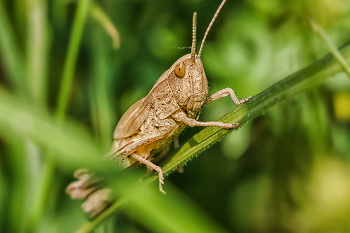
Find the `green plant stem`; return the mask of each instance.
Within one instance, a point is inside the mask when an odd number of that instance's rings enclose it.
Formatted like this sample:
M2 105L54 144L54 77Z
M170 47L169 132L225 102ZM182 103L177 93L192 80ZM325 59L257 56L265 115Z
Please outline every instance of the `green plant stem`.
M334 56L341 65L348 76L350 79L350 69L346 61L342 55L335 46L327 35L324 31L314 20L310 19L309 18L309 22L312 28L321 38L326 44L329 49Z
M59 122L63 120L65 116L71 89L73 80L73 76L79 48L81 41L82 34L89 8L90 0L79 0L76 11L70 39L62 76L61 86L60 87L56 109L56 117ZM43 187L43 191L40 193L43 197L47 195L48 188L50 187L50 181L53 174L53 168L54 164L53 159L51 155L53 151L49 149L45 165L49 168L44 170L44 175L46 175L42 182ZM35 216L40 216L40 213L43 206L43 202L41 202L39 208L38 212Z
M29 1L26 8L26 13L28 25L27 36L27 69L28 91L36 106L41 109L45 109L45 105L47 101L46 84L47 86L47 73L46 75L48 49L47 26L47 6L45 1L41 0ZM41 165L41 169L37 169L34 171L30 171L33 173L40 172L34 182L34 183L38 183L33 196L32 205L29 211L28 229L34 232L42 216L47 201L49 190L51 186L54 169L54 162L52 157L45 157Z
M5 65L3 67L8 75L9 81L21 97L26 96L27 92L26 86L24 80L24 70L23 55L19 49L16 38L14 32L7 15L4 8L2 0L0 2L0 53L3 61Z
M106 14L96 3L92 2L90 6L90 10L91 14L104 28L111 37L113 42L113 48L115 49L119 49L120 45L120 36L118 31L111 20L109 18Z
M46 91L47 81L46 69L47 69L48 48L47 25L48 20L47 17L47 5L45 1L41 0L33 0L28 3L26 8L27 22L27 26L28 28L26 32L27 46L27 57L26 61L27 65L27 70L28 90L33 101L38 106L45 108L47 99L47 95Z
M110 216L118 209L126 203L126 201L124 198L113 203L113 205L111 206L105 211L97 217L92 221L85 222L76 232L77 233L81 233L90 232L94 229L104 220Z
M75 15L72 31L72 34L70 40L67 54L66 58L63 72L61 85L57 104L56 115L59 120L63 120L68 104L69 96L71 89L77 56L84 26L86 17L89 9L90 0L79 0L78 2L77 11Z
M75 16L71 35L67 55L65 61L60 90L58 98L58 103L56 109L56 117L60 123L65 115L68 103L69 98L69 94L71 89L77 56L81 40L83 30L85 22L89 7L90 0L80 0L78 3L77 10ZM34 230L41 217L47 198L48 192L51 187L51 183L55 164L54 159L52 155L53 151L48 149L47 153L48 155L45 159L42 173L41 188L37 198L36 204L31 218L31 229ZM38 84L32 87L37 88ZM35 84L38 82L34 82Z
M219 121L230 123L239 122L241 126L251 120L261 115L270 108L285 100L290 99L296 94L315 86L323 80L332 76L342 71L342 68L330 53L327 55L305 68L292 74L255 96L248 102L238 107L219 119ZM216 127L207 127L182 144L176 151L167 156L166 160L162 163L162 170L167 175L176 169L180 165L184 164L223 138L222 137L231 131ZM106 210L101 217L97 218L90 222L85 223L78 231L79 233L90 232L106 218L122 205L114 204ZM350 45L347 44L340 50L344 58L349 61L350 59ZM149 183L158 180L158 176L154 175L144 182Z

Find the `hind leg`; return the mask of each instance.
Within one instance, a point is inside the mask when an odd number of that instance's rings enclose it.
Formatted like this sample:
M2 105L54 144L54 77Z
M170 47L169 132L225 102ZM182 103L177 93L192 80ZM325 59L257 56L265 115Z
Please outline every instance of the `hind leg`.
M164 177L162 169L158 166L146 159L134 153L135 154L131 154L130 156L138 161L143 164L147 165L147 167L152 168L154 170L158 172L159 180L159 189L163 194L167 194L166 193L163 189L162 186L164 183Z
M112 159L119 160L123 159L127 162L124 167L130 166L138 162L147 165L147 167L152 169L158 172L159 176L159 190L164 194L166 193L162 188L162 184L164 184L164 178L162 169L147 159L149 157L154 145L155 144L152 143L165 137L166 135L165 133L152 136L146 137L140 140L131 143L120 150L116 153L111 156Z

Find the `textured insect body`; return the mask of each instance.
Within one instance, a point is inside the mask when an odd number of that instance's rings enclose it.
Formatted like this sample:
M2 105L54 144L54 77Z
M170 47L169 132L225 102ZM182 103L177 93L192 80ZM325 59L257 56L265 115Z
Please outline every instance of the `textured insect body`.
M187 126L184 122L177 120L178 116L183 114L190 118L196 118L199 114L206 100L208 93L208 86L202 63L198 56L192 63L191 54L188 54L179 59L172 67L163 74L147 96L133 105L123 116L117 126L114 135L114 144L111 153L111 157L118 161L124 167L130 166L135 160L130 154L138 150L138 155L146 159L163 149Z
M165 193L162 188L164 181L163 172L160 167L151 162L152 156L161 151L167 148L170 143L177 137L186 126L215 126L227 129L239 128L239 123L230 124L219 122L203 122L197 121L203 106L225 96L229 95L235 104L239 105L250 99L251 97L239 100L238 99L231 88L226 88L215 93L208 97L208 83L200 57L203 48L204 42L210 28L226 0L224 0L219 7L207 29L202 42L198 55L196 55L196 12L193 16L193 31L191 53L179 58L168 70L163 73L147 96L137 102L129 108L120 120L115 130L113 145L111 151L107 156L109 159L113 160L125 168L131 166L139 164L144 164L148 167L158 172L159 178L159 188L161 192ZM68 186L67 191L72 197L80 199L87 196L87 199L83 207L85 211L89 212L90 216L95 216L105 208L110 200L108 198L108 189L103 189L91 188L94 181L93 176L84 171L78 172L75 175L79 180Z

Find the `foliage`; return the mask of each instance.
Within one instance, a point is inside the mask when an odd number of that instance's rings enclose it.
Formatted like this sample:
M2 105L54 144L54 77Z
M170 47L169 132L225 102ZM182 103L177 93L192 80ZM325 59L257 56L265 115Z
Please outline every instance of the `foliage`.
M124 172L100 158L110 147L113 130L119 118L132 104L146 95L158 78L177 58L190 51L192 14L195 10L198 14L197 37L201 38L220 1L131 1L45 0L17 1L1 0L0 6L0 232L71 232L80 228L80 233L90 227L80 207L81 202L72 200L63 191L72 179L73 170L82 167L88 167L104 176L120 201L113 205L118 214L102 216L103 224L96 228L97 232L349 232L350 198L350 81L337 63L329 56L322 58L330 49L313 31L305 18L309 17L322 26L337 48L350 39L350 4L343 0L302 1L264 0L228 1L213 26L203 50L202 59L209 82L210 94L225 87L232 87L240 98L257 95L251 102L236 108L223 119L243 123L259 115L264 114L231 133L213 146L227 131L210 128L189 128L180 137L181 148L170 155L162 164L173 170L179 163L171 164L177 157L181 163L206 149L199 157L187 162L184 174L174 173L166 177L164 188L169 194L163 197L154 185L145 186L137 181L144 168ZM199 119L204 120L218 119L235 107L228 97L207 106ZM342 52L348 63L350 59L347 45ZM278 81L293 72L297 72L273 86Z

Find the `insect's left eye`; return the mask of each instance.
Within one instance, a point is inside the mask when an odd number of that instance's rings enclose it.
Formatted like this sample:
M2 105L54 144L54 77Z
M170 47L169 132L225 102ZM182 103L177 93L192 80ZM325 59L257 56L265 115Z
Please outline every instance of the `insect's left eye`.
M175 67L175 75L179 78L183 78L185 76L186 72L186 67L184 63L182 62L178 63Z

